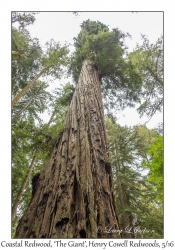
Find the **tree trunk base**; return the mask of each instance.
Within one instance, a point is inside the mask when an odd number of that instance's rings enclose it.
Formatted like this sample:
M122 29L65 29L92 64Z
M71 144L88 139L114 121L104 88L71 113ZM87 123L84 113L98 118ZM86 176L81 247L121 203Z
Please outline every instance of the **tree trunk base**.
M104 121L104 115L99 77L97 70L91 66L88 60L84 60L78 83L65 121L65 129L59 138L49 160L35 185L35 190L27 211L21 219L17 228L16 234L15 238L120 238L119 227L116 212L112 174L111 165L109 156L106 132Z

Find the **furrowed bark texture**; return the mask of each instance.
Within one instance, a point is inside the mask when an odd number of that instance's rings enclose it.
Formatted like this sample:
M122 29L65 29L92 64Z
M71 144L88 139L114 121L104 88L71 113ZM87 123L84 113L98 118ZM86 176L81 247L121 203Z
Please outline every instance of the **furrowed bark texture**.
M21 219L17 228L16 234L16 238L120 238L118 231L119 229L116 211L110 159L109 156L107 139L104 121L104 113L98 71L90 65L90 61L84 60L77 86L72 99L70 107L65 120L65 130L59 138L52 153L51 157L40 176L37 182L36 188L27 211Z

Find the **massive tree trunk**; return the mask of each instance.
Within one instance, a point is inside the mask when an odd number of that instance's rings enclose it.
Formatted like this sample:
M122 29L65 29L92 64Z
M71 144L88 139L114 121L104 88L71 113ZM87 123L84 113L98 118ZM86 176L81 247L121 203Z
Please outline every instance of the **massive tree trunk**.
M107 139L104 121L104 113L101 94L99 76L97 69L93 68L88 60L84 60L77 86L72 99L70 107L65 120L65 129L59 138L49 160L35 185L35 189L29 207L20 221L16 233L16 238L120 238L118 221L116 214L116 209L110 159L109 156Z

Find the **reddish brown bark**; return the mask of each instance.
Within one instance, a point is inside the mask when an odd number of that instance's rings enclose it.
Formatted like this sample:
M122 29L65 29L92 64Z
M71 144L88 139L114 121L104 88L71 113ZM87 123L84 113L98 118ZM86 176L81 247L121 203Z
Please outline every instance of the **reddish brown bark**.
M112 176L105 125L104 124L104 116L98 71L90 65L89 61L85 60L83 64L77 86L73 96L71 104L65 120L65 129L59 138L57 142L50 158L39 178L35 186L35 190L27 211L21 219L17 228L16 234L16 238L120 238L118 222L116 212L113 183Z

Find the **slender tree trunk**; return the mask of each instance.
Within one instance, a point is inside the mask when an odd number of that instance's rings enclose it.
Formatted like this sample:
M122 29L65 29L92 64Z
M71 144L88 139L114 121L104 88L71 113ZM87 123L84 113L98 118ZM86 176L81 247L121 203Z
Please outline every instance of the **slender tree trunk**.
M65 129L61 136L59 137L51 156L39 178L36 185L36 189L26 212L19 222L16 232L16 238L120 238L118 222L116 214L116 210L111 165L109 156L106 132L104 121L104 116L98 71L90 65L90 61L84 60L77 86L72 99L70 107L65 120Z
M34 156L32 160L31 164L24 180L18 194L16 199L13 205L12 210L12 220L13 220L16 214L16 211L19 204L25 188L29 178L31 174L33 168L36 161L36 156Z
M163 80L158 77L157 74L155 74L151 68L147 66L146 67L146 68L154 79L158 82L160 87L163 89L164 85L164 84Z
M37 155L37 150L34 157L33 155L33 157L32 162L29 168L29 171L28 171L26 176L23 182L18 194L16 199L12 208L12 222L14 218L15 217L17 208L20 202L22 196L24 192L24 190L26 186L28 180L31 174L33 168L36 161ZM49 126L53 119L55 114L55 111L54 111L47 125Z
M119 198L122 208L122 222L120 226L122 227L123 232L122 234L123 238L135 238L132 224L132 217L131 212L125 211L125 207L129 204L127 199L128 199L126 195L124 195L123 188L122 184L120 180L118 180L118 188ZM117 160L116 169L117 167L117 172L120 172L120 168L119 163ZM115 149L115 154L116 152L116 147Z
M135 238L134 235L132 224L132 216L130 212L125 211L125 207L127 206L127 202L124 200L126 200L125 196L123 192L123 189L122 184L119 178L118 179L118 174L120 171L120 166L118 160L116 162L116 171L118 183L118 191L120 203L122 207L122 222L120 226L122 227L123 232L122 234L123 238ZM114 154L117 155L116 146L114 142Z
M16 51L12 51L12 55L18 55L22 57L26 57L27 55L26 54L22 54Z
M53 119L56 114L56 110L55 108L54 112L53 112L51 117L50 118L49 123L48 121L48 126L50 126L51 122L52 124Z
M24 110L28 107L31 102L35 97L41 88L40 86L32 96L30 99L22 109L12 118L12 122L19 117Z
M12 101L12 108L17 104L19 100L23 97L32 85L38 80L40 76L46 72L48 70L49 66L48 66L44 68L38 75L23 88L21 92L16 95L16 96Z

